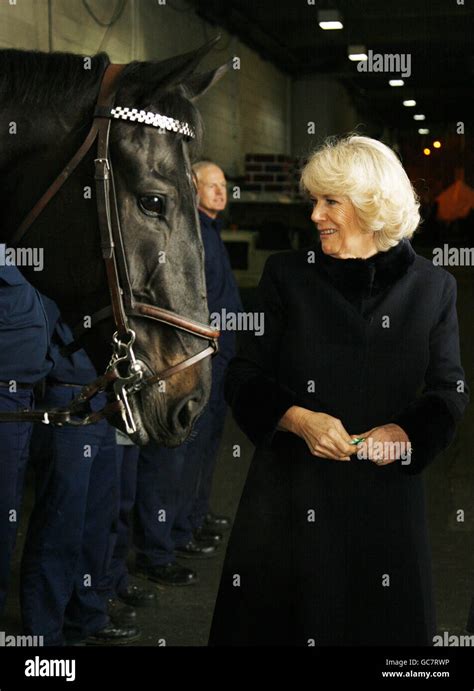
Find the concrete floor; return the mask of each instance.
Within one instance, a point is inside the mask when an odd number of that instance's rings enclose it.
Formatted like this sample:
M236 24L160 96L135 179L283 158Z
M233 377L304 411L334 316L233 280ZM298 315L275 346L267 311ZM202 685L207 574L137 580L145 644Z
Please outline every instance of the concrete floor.
M471 598L474 594L474 465L472 451L474 447L474 405L471 405L453 444L426 473L428 492L435 586L438 614L438 627L440 632L447 631L451 634L463 634ZM224 544L215 558L207 560L186 560L185 565L196 569L200 578L198 585L182 588L157 588L158 602L155 608L139 611L139 621L143 634L136 646L156 646L165 641L168 646L206 646L225 549ZM253 448L229 415L227 421L214 482L213 510L231 516L235 514L251 457ZM461 328L461 344L467 380L474 390L474 284L471 268L453 270L458 283L458 310ZM12 582L3 629L8 633L20 633L20 618L18 602L18 574L19 558L25 530L25 523L32 500L32 492L27 487L17 549L14 557ZM233 444L241 444L242 453L239 459L232 457ZM464 510L464 522L456 521L458 510ZM149 582L136 579L136 583L145 584Z

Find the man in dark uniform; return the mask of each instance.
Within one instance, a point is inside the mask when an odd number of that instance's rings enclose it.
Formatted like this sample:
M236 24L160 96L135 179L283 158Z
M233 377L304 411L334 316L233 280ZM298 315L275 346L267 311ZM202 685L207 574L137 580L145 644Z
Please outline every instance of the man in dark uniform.
M211 316L223 312L237 314L244 310L226 249L220 235L223 223L219 215L224 210L227 203L227 185L225 175L221 168L209 161L201 161L192 167L197 182L198 206L202 237L205 251L205 267L208 305ZM194 498L190 512L190 523L195 536L212 537L218 531L229 527L229 519L224 516L218 516L210 510L210 499L214 470L220 443L222 437L227 409L223 391L225 370L230 360L234 357L236 348L236 333L221 327L221 335L219 341L219 352L212 362L212 386L209 404L198 422L194 453L202 460Z
M208 405L196 423L188 440L178 448L168 449L151 444L141 450L138 467L137 500L135 510L135 544L137 552L137 571L152 580L163 585L181 586L196 583L197 573L177 563L176 558L201 558L212 557L222 536L218 531L229 527L229 518L210 513L209 502L214 468L226 414L226 406L223 396L223 375L228 361L233 357L235 350L235 333L223 330L219 343L219 354L212 359L212 387ZM206 160L194 166L195 180L198 192L199 214L205 254L205 270L209 312L240 312L242 306L225 247L220 235L222 223L217 217L225 207L227 199L224 171Z
M36 478L36 497L28 528L22 562L21 585L22 616L25 632L30 635L43 635L46 646L68 643L108 644L127 643L139 637L139 631L136 627L112 622L108 614L108 593L103 587L103 579L110 561L110 531L117 518L118 484L115 430L103 419L98 423L83 427L54 427L50 425L38 425L35 429L32 442L32 457ZM43 404L47 407L67 407L83 386L97 378L97 373L83 349L66 357L61 354L61 348L73 340L70 330L62 320L56 303L43 296L48 318L51 340L49 354L54 363L48 379ZM106 403L106 394L100 394L90 401L92 410L100 410Z
M33 385L45 377L52 364L46 358L48 346L48 334L47 321L39 293L27 282L16 266L0 266L0 412L15 412L20 409L33 407ZM6 598L11 556L14 547L22 495L24 475L28 457L32 424L25 422L0 422L0 617L2 616Z

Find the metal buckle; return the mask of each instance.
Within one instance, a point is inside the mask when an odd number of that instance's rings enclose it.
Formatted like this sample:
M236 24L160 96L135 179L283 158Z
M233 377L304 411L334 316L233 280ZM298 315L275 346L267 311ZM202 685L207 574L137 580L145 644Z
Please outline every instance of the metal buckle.
M94 160L94 164L105 164L106 168L110 171L110 169L109 160L106 158L97 158L95 159Z
M127 333L129 335L129 339L126 343L119 339L117 331L113 336L113 342L114 346L113 353L108 369L114 369L119 375L113 385L114 393L117 399L121 404L121 413L127 434L134 434L137 430L135 422L128 397L132 393L138 391L141 387L145 368L142 362L137 359L132 348L136 337L135 331L129 329ZM119 363L128 363L127 372L125 376L120 376L118 369Z
M113 385L114 391L116 398L121 404L121 416L124 423L127 434L131 434L135 433L137 429L128 398L128 393L127 388L130 384L132 380L138 376L133 374L132 377L120 378L115 381Z
M94 158L95 170L95 176L94 176L96 180L108 180L110 176L111 171L109 162L107 158Z

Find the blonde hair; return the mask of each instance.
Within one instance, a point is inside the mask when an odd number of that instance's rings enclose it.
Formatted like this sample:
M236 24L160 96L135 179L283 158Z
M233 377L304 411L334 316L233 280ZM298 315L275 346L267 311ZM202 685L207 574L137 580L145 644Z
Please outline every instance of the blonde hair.
M364 232L374 232L374 241L379 251L385 251L396 245L404 238L411 238L420 223L419 202L417 195L399 159L391 149L380 141L362 136L350 135L342 139L330 139L320 148L312 154L302 171L300 185L302 192L317 195L326 195L331 194L348 197L352 203L361 226Z

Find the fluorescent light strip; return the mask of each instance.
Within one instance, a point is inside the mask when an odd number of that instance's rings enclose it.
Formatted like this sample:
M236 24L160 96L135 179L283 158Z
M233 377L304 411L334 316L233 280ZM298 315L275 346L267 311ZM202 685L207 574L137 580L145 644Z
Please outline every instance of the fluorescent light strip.
M324 30L339 30L343 29L343 25L342 22L338 21L320 21L319 24L320 28Z

